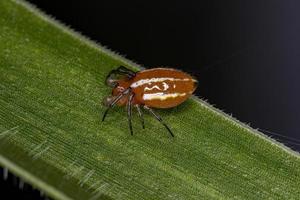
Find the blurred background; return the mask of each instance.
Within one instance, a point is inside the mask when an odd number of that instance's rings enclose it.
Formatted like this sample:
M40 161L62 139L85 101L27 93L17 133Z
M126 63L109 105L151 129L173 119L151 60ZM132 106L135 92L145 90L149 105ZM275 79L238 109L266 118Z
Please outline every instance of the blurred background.
M42 10L86 36L148 68L162 66L167 66L183 70L194 75L199 81L199 86L196 94L218 108L255 128L259 128L268 135L280 141L296 151L300 151L300 135L299 131L300 117L300 11L300 1L290 0L282 1L278 0L266 1L239 1L201 0L181 1L177 0L155 1L87 1L80 1L28 0Z

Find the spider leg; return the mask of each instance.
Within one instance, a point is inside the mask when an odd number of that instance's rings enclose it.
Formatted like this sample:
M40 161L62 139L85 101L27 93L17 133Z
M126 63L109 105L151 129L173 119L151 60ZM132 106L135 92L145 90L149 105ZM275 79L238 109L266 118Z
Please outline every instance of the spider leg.
M114 75L119 75L127 77L129 79L133 79L131 78L135 77L136 73L132 71L131 70L124 67L125 66L120 66L120 67L111 71L110 72L106 77L105 81L106 85L110 86L111 87L115 87L117 86L117 82L115 81L119 78L115 77L114 79Z
M102 122L104 121L106 116L108 112L121 98L126 95L130 92L131 88L129 88L125 90L116 97L108 106L108 107L105 111L102 118Z
M123 66L121 66L117 68L116 71L120 73L126 74L130 76L131 76L131 78L135 76L136 74L137 73Z
M110 71L109 75L108 73L106 80L108 78L113 74L125 75L126 76L129 78L133 78L136 74L135 72L131 70L126 68L127 67L122 66L118 67L118 68L111 71Z
M152 109L145 105L144 108L150 112L162 125L166 128L171 135L173 138L174 136L174 135L170 129L165 122L163 122L162 118L152 110Z
M131 135L133 135L132 122L131 120L132 116L132 102L134 95L135 94L130 94L130 95L127 102L127 109L128 119L129 127Z
M144 121L143 114L141 110L139 105L138 104L134 106L138 109L137 110L142 124L142 128L145 129Z

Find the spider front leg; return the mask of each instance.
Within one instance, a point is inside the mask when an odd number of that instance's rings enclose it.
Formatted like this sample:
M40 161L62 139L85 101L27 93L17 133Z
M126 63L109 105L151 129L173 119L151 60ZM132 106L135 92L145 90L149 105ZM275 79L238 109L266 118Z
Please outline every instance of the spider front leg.
M105 81L106 85L107 85L114 88L115 87L118 85L118 80L126 78L127 79L131 79L135 77L136 73L122 66L120 66L120 67L114 70L110 71L110 72L106 77Z
M125 74L131 78L135 76L136 74L137 73L123 66L119 66L121 67L118 67L115 71L121 74Z

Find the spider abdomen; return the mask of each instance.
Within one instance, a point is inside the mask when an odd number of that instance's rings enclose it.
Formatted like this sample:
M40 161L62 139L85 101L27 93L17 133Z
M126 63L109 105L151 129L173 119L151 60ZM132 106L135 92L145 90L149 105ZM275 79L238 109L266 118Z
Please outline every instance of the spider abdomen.
M132 88L132 92L135 94L134 99L136 103L143 104L155 108L169 108L174 107L180 104L190 97L195 90L197 81L191 76L183 72L174 69L164 68L155 68L153 69L145 70L137 73L133 79L130 86Z

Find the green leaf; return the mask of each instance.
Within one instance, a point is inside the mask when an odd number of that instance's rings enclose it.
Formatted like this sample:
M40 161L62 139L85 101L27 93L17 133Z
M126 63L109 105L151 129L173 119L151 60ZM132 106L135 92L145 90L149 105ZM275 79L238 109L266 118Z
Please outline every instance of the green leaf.
M299 155L284 146L230 117L195 97L173 109L157 111L170 126L175 134L175 138L170 137L164 127L149 115L145 115L147 129L143 130L135 112L134 123L135 136L129 134L125 108L117 108L110 112L105 122L101 123L101 115L105 108L101 104L102 99L111 93L111 89L104 85L104 80L109 71L121 65L137 70L138 66L127 60L80 36L42 14L38 11L22 1L2 0L0 4L0 155L0 165L52 197L58 199L274 199L300 199L300 162Z

